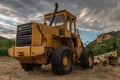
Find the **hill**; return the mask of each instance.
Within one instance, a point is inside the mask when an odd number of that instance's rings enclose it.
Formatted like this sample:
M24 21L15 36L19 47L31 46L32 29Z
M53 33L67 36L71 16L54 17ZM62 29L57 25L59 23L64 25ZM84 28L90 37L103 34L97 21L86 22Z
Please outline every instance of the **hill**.
M13 44L14 46L14 40L11 40L0 36L0 56L3 56L8 55L8 48L12 46Z
M120 56L120 31L116 31L118 32L112 32L101 34L97 37L97 39L87 45L87 48L89 48L93 51L94 55L97 55L106 53L112 51L117 51Z

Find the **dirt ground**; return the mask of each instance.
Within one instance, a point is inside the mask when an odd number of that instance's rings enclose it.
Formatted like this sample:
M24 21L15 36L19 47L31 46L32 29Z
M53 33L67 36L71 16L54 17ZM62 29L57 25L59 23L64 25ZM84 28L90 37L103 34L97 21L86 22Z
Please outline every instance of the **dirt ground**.
M51 69L50 65L44 66L42 66L42 69L32 71L28 72L25 72L21 67L19 63L19 62L12 58L8 57L0 57L0 80L120 80L120 66L113 66L115 67L111 66L96 66L92 69L87 70L83 70L83 69L77 66L78 67L74 67L71 73L67 75L61 75L63 76L57 75L55 75L51 70Z

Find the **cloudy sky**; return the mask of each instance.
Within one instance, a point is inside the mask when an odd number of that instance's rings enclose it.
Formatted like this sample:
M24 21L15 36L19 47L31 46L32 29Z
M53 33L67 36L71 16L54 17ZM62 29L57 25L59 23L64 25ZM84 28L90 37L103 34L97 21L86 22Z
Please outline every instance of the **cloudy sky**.
M54 3L56 3L56 1L59 5L59 10L65 9L69 11L75 15L76 17L77 15L77 27L82 30L90 31L106 32L120 30L120 0L0 0L0 33L1 35L14 36L16 27L16 25L27 22L32 21L42 22L43 20L43 16L45 13L52 12L54 9Z

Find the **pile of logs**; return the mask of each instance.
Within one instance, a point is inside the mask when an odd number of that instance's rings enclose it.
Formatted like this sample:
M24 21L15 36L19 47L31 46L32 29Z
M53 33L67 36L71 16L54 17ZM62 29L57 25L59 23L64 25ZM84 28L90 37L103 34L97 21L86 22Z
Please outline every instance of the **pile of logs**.
M114 52L111 52L100 55L94 57L94 63L95 65L100 64L105 65L109 64L112 65L116 65L120 64L120 57L118 57L118 55L116 51L112 51Z

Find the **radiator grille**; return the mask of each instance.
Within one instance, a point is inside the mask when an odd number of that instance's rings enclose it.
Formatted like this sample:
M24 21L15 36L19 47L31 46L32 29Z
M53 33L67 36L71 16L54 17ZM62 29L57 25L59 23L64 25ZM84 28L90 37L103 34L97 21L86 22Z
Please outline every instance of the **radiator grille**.
M17 35L16 46L30 46L31 45L32 33L32 24L28 24L24 25L18 26L18 31Z

